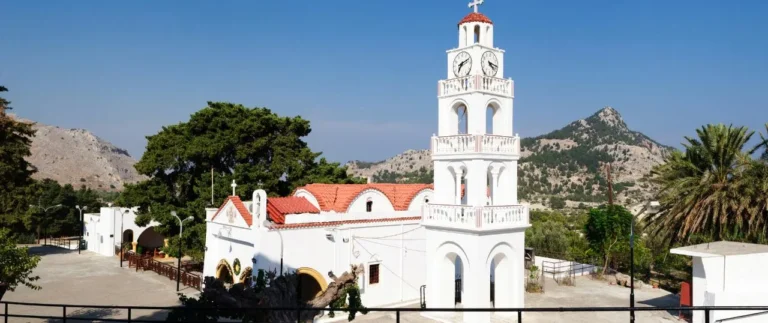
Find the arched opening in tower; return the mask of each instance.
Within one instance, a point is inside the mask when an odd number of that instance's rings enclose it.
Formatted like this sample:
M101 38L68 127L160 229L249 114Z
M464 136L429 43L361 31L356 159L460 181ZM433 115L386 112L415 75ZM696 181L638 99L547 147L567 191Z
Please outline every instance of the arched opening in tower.
M448 265L453 267L454 287L454 304L461 304L464 290L464 287L462 279L463 277L463 263L461 259L456 253L451 253L446 255L446 259L451 263Z
M456 111L458 119L458 124L457 126L458 130L458 134L467 134L468 132L468 111L466 106L462 105L456 108Z
M510 294L512 293L508 292L512 289L511 273L512 269L511 260L503 253L497 253L492 260L490 268L490 288L489 303L491 307L509 307L511 303Z
M498 134L501 128L498 124L500 118L499 117L500 114L497 106L493 104L489 104L486 109L486 134Z

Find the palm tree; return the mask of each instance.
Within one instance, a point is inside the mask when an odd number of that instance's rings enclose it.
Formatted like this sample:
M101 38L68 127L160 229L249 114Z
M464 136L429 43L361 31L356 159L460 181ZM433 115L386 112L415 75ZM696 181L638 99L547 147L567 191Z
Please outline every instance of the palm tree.
M745 162L751 160L744 147L754 133L743 127L719 125L707 125L697 130L697 138L686 137L685 152L673 152L664 163L652 169L653 180L660 188L657 198L661 204L660 212L648 219L651 228L670 242L685 240L694 235L703 235L713 239L738 238L747 225L746 210L752 206L748 197L739 194L741 174L746 170Z

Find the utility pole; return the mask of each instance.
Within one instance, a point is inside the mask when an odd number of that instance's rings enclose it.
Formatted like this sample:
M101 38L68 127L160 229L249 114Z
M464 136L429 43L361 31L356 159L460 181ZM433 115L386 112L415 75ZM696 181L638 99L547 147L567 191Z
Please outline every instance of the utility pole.
M608 195L608 205L611 206L613 205L613 197L614 199L613 193L612 172L612 170L611 163L607 163L605 166L607 175Z

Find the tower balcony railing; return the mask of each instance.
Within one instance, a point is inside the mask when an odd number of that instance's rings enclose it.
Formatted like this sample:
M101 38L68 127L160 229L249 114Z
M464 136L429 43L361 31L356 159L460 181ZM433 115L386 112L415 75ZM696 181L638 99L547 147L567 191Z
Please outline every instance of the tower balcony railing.
M426 226L433 226L457 229L470 230L489 230L502 229L521 228L529 226L529 208L525 205L481 206L454 205L438 204L430 204L424 207L422 218L422 224Z
M520 140L519 136L508 136L486 134L482 135L464 135L442 136L432 136L431 150L433 156L450 155L457 155L471 153L480 153L510 155L519 155L520 151Z
M505 79L492 77L481 75L473 75L444 80L440 80L438 84L438 97L443 97L461 94L469 92L478 91L508 97L514 97L514 81L510 79Z

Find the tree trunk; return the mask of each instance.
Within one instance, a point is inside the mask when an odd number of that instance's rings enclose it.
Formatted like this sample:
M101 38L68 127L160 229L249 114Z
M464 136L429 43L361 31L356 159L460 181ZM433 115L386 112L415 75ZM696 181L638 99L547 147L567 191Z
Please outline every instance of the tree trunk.
M1 301L4 295L7 290L8 286L6 283L0 283L0 299Z

